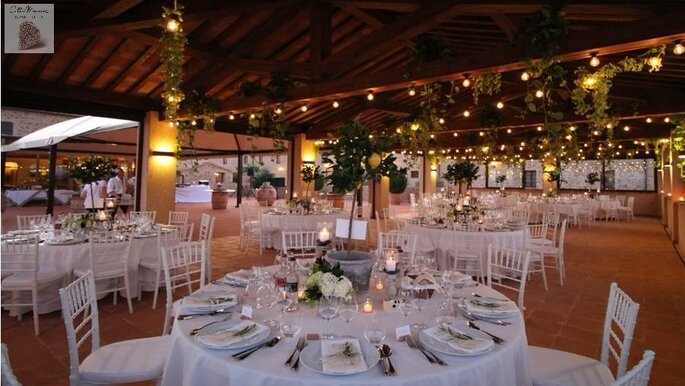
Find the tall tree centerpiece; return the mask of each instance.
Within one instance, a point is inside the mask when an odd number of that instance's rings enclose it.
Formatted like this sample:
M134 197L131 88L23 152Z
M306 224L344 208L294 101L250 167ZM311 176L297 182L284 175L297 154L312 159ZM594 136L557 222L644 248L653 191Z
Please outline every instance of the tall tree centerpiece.
M82 158L76 157L69 158L67 165L67 171L70 177L79 181L83 185L91 184L98 181L105 179L112 175L117 166L115 162L111 158L92 155L88 155ZM91 208L95 207L94 203L93 192L91 192Z
M472 182L479 177L478 170L479 172L479 166L468 161L457 162L448 166L446 173L443 174L443 177L452 183L457 187L459 196L461 195L463 185L465 184L466 190L470 189Z

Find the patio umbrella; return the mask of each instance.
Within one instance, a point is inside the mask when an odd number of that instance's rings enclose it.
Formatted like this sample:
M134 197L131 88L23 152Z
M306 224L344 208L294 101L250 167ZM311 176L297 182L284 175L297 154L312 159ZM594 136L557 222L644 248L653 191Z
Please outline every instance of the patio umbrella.
M63 141L69 138L87 134L92 134L138 126L138 122L126 120L89 116L84 116L58 123L33 132L1 148L1 152L8 152L20 150L50 146Z

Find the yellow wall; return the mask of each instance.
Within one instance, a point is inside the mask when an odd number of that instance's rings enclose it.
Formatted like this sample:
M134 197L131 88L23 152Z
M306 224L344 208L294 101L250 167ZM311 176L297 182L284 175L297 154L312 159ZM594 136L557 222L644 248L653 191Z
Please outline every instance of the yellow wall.
M162 223L167 221L169 211L173 211L175 207L176 160L174 156L151 155L152 151L174 152L176 145L176 128L172 127L165 121L160 121L157 112L147 112L144 127L144 143L137 146L144 146L143 158L139 164L142 168L141 193L141 210L157 212L156 221Z
M301 179L300 170L302 169L303 161L308 161L315 162L317 157L316 150L315 141L307 140L305 134L298 134L293 141L294 151L295 156L292 164L294 169L295 175L293 183L292 191L297 193L300 198L304 197L307 186L305 182ZM310 197L315 197L313 193L314 189L314 181L309 185Z

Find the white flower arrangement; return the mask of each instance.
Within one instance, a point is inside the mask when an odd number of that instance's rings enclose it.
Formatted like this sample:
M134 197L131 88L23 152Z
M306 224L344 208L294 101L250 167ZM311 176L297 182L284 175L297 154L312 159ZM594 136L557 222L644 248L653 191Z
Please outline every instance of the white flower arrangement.
M331 297L337 297L347 301L351 300L353 287L351 282L347 277L343 276L338 277L329 272L324 273L320 272L316 272L309 277L305 286L305 290L306 300L317 300L321 296L328 298ZM316 297L317 292L321 295Z

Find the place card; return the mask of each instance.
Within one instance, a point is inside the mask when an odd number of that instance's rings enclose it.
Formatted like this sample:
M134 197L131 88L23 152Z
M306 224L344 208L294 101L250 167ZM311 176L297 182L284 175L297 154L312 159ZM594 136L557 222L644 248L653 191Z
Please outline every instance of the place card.
M404 325L406 326L401 326L397 328L396 329L396 339L399 341L403 341L406 337L411 335L411 330L409 325Z
M253 314L253 309L251 305L243 305L241 310L241 314L240 318L243 319L251 319Z

